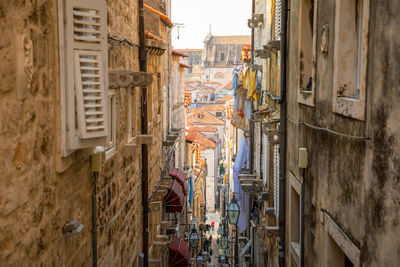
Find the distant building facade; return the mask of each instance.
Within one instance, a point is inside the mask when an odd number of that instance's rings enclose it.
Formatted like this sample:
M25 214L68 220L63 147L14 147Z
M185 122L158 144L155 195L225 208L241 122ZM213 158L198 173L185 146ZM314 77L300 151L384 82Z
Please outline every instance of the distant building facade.
M241 56L241 49L243 45L250 44L250 36L214 36L210 33L206 37L204 41L204 49L177 49L177 51L187 54L188 56L184 63L192 66L192 69L185 70L185 81L212 81L219 82L223 85L232 80L232 66L243 64L240 58Z

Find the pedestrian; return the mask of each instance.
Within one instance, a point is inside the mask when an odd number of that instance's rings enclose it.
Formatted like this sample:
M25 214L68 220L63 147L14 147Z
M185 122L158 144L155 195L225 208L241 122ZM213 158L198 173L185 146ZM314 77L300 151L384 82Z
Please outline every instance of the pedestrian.
M214 228L215 224L213 220L211 224L211 226L214 233Z

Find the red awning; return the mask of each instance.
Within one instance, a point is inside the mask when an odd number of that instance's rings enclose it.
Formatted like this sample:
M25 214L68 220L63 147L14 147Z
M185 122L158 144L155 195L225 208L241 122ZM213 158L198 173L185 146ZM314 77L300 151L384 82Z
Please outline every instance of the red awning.
M175 180L174 180L168 189L168 193L166 197L164 199L164 205L166 208L166 212L171 212L169 213L178 212L182 212L184 204L184 195L182 190L182 186Z
M190 250L187 242L186 242L182 239L175 237L174 237L171 242L169 248L169 265L175 267L186 267L189 265L190 257Z
M187 189L187 182L185 178L185 174L180 170L176 168L173 168L170 173L169 175L179 183L182 187L184 195L186 195Z

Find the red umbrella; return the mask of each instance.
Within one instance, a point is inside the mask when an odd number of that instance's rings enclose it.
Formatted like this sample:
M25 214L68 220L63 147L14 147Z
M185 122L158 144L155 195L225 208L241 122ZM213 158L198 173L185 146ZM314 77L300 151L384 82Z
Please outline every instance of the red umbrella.
M182 187L184 195L186 195L187 189L187 182L185 178L185 174L180 170L176 168L173 168L170 173L169 175L177 181Z
M190 251L188 243L184 241L184 240L177 237L174 237L171 242L169 248L169 265L172 267L186 267L189 265L190 257Z
M164 199L164 204L166 208L166 212L182 212L183 208L184 201L184 197L181 186L178 182L174 180L168 189L168 193L167 195Z

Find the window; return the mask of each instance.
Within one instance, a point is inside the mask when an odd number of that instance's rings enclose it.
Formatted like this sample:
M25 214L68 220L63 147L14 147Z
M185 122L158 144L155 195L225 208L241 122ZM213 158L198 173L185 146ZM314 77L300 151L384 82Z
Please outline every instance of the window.
M254 157L253 155L254 161L254 165L256 174L260 177L261 175L261 171L260 167L261 160L260 156L261 152L261 122L254 122L254 145L255 143L254 152Z
M222 112L216 112L216 116L218 117L222 117Z
M106 150L106 159L110 157L110 156L114 154L116 145L116 99L115 90L110 90L108 98L108 108L109 106L108 113L108 118L109 124L108 131L105 148Z
M108 133L107 98L107 90L108 86L106 77L108 68L107 31L107 4L105 0L98 1L58 0L58 19L60 71L61 141L62 156L67 156L75 150L104 144L104 140Z
M289 244L290 248L289 249L291 262L290 266L300 266L300 252L301 226L301 184L297 178L290 171L289 176L290 189L289 194L289 238L290 242Z
M361 120L365 119L366 74L367 67L368 33L369 9L369 0L336 0L335 27L334 57L333 86L334 92L333 107L333 111L346 116Z
M224 61L225 57L225 55L226 54L222 53L220 55L220 61Z
M328 214L329 213L324 212L324 226L326 234L325 243L325 249L326 253L325 266L340 267L360 267L360 251L352 242L348 237L338 226Z
M280 40L281 28L281 0L275 0L275 5L274 9L275 21L274 20L275 28L275 40Z
M134 96L135 96L134 92L134 88L129 88L127 91L128 96L127 115L127 119L128 139L128 143L130 143L132 139L135 135L136 134L135 131L136 116L136 111L134 105L135 101Z
M262 136L262 161L261 165L262 171L262 176L266 189L269 190L269 142L267 134L263 133Z
M273 196L274 200L274 211L276 219L280 218L279 217L279 163L280 165L279 158L279 145L275 144L273 147L273 166L274 192Z
M300 0L299 17L299 44L298 42L299 72L298 76L299 84L299 88L298 101L301 103L314 106L314 96L316 80L315 75L316 35L315 31L317 22L316 16L317 12L317 0Z

